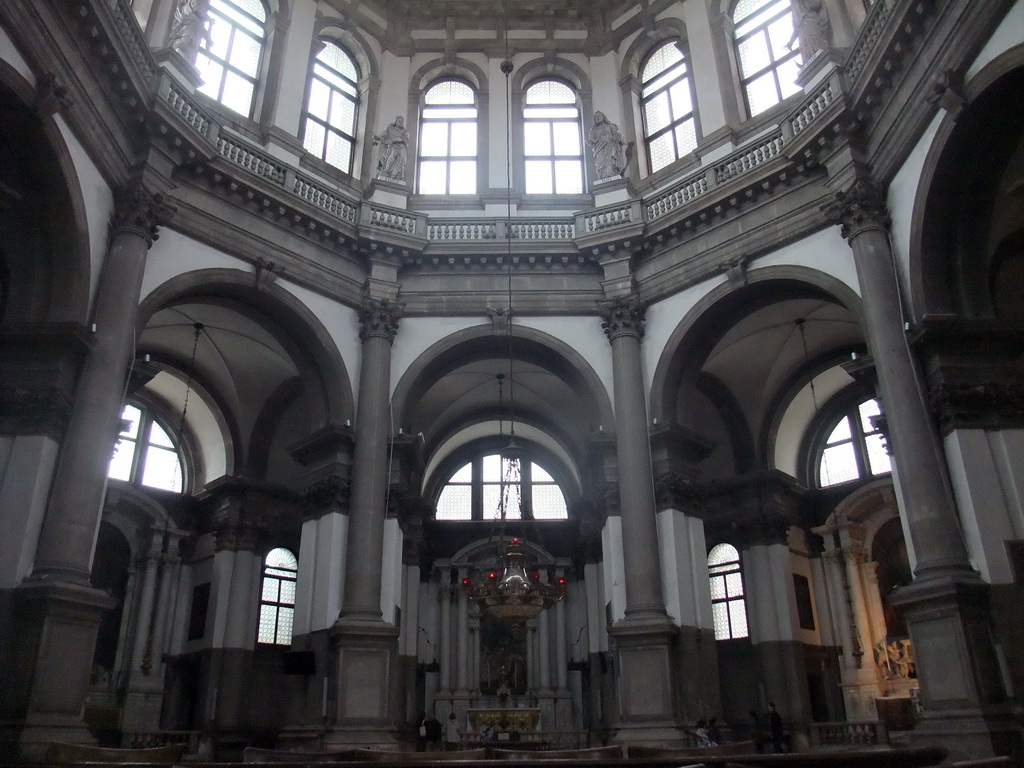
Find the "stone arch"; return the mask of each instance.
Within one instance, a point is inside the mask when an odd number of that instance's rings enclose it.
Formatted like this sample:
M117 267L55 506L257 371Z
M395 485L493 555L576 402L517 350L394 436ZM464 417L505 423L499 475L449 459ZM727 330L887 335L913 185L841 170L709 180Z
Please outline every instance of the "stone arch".
M74 160L53 114L40 114L34 105L39 99L35 88L46 88L38 82L35 87L7 62L0 60L0 106L4 113L3 128L17 134L15 138L0 143L18 153L4 159L4 173L13 197L3 208L3 243L0 247L0 257L4 265L7 300L2 321L22 323L68 322L86 323L89 311L90 269L89 230L85 203ZM19 170L19 158L32 158L31 165Z
M952 314L987 317L995 315L989 284L994 257L985 238L994 206L990 204L1003 172L1022 139L1014 106L1024 90L1024 45L1018 45L997 56L964 86L964 108L955 114L947 112L938 128L927 155L915 197L910 230L910 291L916 314ZM948 210L960 210L964 215L948 217ZM984 142L977 141L980 135L987 137ZM983 142L984 152L976 151Z

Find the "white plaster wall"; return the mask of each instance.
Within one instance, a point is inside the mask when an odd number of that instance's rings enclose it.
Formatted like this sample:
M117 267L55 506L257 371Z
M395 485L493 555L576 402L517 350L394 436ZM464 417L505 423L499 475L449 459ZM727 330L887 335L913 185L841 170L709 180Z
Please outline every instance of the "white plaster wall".
M297 136L299 132L300 120L305 94L305 86L308 80L313 31L317 8L315 3L292 3L291 10L285 43L277 102L273 121L275 125L289 134Z
M90 269L90 306L94 300L100 272L105 258L108 242L108 226L113 208L113 195L111 189L102 177L98 169L86 152L61 115L56 114L54 120L63 138L75 168L80 195L84 205L88 230ZM68 182L73 187L75 180L69 177Z
M818 632L822 644L837 647L841 646L841 640L837 631L834 613L836 606L831 600L826 566L823 558L815 558L808 561L811 577L812 595Z
M344 568L348 529L348 516L337 512L331 512L315 520L306 521L302 529L296 590L295 634L303 634L331 627L339 615L344 584Z
M1005 547L1005 541L1024 538L1024 510L1021 505L1024 485L1024 430L989 431L978 429L961 429L953 432L945 438L944 444L949 461L951 478L960 515L961 527L972 564L979 570L983 578L991 583L1008 584L1014 581L1013 569Z
M586 590L586 616L588 631L589 653L595 653L608 650L608 640L605 623L605 610L604 567L603 563L589 563L584 565L584 586Z
M361 362L361 343L359 339L359 326L357 310L306 288L284 280L279 280L278 284L297 298L318 318L341 354L353 393L354 402L358 402L358 391ZM401 336L406 327L400 325L398 336Z
M213 559L213 573L210 607L213 618L212 627L207 627L210 645L215 648L232 648L251 649L255 647L261 573L261 562L255 553L247 551L224 551L216 552Z
M296 636L310 633L314 581L315 575L314 567L318 520L310 519L304 521L301 529L300 544L298 555L298 571L296 581L296 588L295 605L293 619L293 632Z
M0 26L0 58L7 63L27 80L30 84L35 85L36 81L34 74L29 66L14 43L8 35L5 29Z
M600 319L596 317L523 317L516 320L516 324L541 331L567 344L585 359L603 384L609 401L614 409L611 346L602 328Z
M23 435L19 436L3 436L0 440L0 529L4 532L0 539L0 589L12 588L21 582L31 572L60 445L50 438L42 435Z
M978 72L999 55L1014 46L1024 43L1024 2L1018 1L1009 11L974 61L968 68L965 79L968 83Z
M747 608L751 642L755 643L794 640L797 625L795 599L790 568L790 554L787 544L774 544L769 546L759 545L752 547L743 553L743 568L744 584L747 596Z
M609 516L602 531L602 551L604 559L602 563L602 579L604 586L605 601L611 604L611 621L615 622L623 618L626 604L624 565L622 545L622 524L621 517L615 516ZM603 603L601 608L603 612Z
M159 237L153 244L149 252L140 297L143 300L156 289L171 279L192 271L211 269L235 269L251 274L254 269L249 263L231 256L165 226L160 230Z
M666 353L666 346L671 335L684 320L693 308L706 294L725 281L726 277L720 276L697 285L691 286L649 307L646 314L645 334L642 347L645 387L649 395L652 377L661 359ZM609 389L612 382L609 377Z
M388 395L393 396L397 384L421 354L434 344L467 328L484 325L479 317L418 317L412 320L400 321L398 333L392 346L391 367L391 391Z
M711 598L703 521L691 518L679 511L669 509L657 513L657 520L660 549L660 560L666 610L676 624L680 626L713 629L714 625L711 613Z
M602 111L610 121L621 127L625 124L625 116L623 112L623 103L618 86L620 63L620 57L613 51L603 56L591 58L589 64L589 74L593 91L593 111ZM584 123L582 127L584 137L588 136L593 124ZM585 152L590 151L584 147ZM584 71L588 67L584 65Z
M852 251L841 235L839 227L830 226L811 234L784 247L756 259L748 266L748 275L759 269L771 266L799 266L825 274L840 281L859 295L859 283Z
M394 624L397 619L397 610L401 605L403 581L402 576L402 555L403 535L397 519L393 518L385 519L382 552L382 569L380 605L384 621Z
M689 0L683 6L681 14L677 5L665 11L664 17L676 16L683 19L686 26L690 55L691 71L696 95L701 134L706 135L726 125L726 120L722 96L719 86L717 66L712 44L712 33L706 5L698 0Z

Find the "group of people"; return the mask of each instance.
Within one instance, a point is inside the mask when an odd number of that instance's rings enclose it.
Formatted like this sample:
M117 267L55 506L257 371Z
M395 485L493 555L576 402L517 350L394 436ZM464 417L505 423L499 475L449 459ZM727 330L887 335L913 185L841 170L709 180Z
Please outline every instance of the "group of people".
M457 717L454 712L450 713L448 718L444 725L432 714L428 717L425 712L421 712L416 724L418 732L418 751L436 752L441 751L455 751L458 747L460 736Z
M764 719L754 710L750 710L749 737L759 753L764 753L769 746L772 752L781 753L787 750L782 718L774 704L770 702ZM708 719L702 719L698 721L695 729L692 733L698 747L716 746L723 743L723 735L715 717Z

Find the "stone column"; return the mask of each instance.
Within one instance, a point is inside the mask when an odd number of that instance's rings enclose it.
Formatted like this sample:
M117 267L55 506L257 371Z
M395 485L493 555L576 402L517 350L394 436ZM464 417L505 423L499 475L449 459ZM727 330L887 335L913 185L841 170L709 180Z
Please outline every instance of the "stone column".
M1021 728L1002 716L1005 696L990 627L989 588L972 568L963 539L941 444L926 401L926 388L906 336L897 268L889 239L890 220L884 190L870 179L861 178L824 208L828 220L839 225L853 252L863 304L865 331L878 374L879 392L888 421L890 446L906 527L916 557L915 582L899 591L892 601L904 611L912 639L925 712L914 734L918 740L947 745L954 756L1001 753L1011 743L1021 744Z
M677 724L675 668L671 648L678 630L667 615L663 596L652 465L641 349L644 326L644 311L635 295L627 294L599 303L602 325L611 344L619 487L622 530L626 604L623 619L608 629L616 650L615 681L618 692L615 738L620 741L657 741L663 743L684 743L684 736Z
M469 598L465 589L459 589L457 593L457 667L456 672L457 686L456 697L468 700L469 692ZM468 576L468 571L461 571L459 575L459 584L464 576Z
M441 575L441 584L439 588L440 620L439 655L439 690L450 697L453 688L451 670L452 642L451 619L451 600L450 571L442 568Z
M390 296L396 294L396 265L370 265L375 272L385 272L392 280L371 279L359 313L362 354L356 415L356 431L353 458L350 512L341 615L330 632L337 662L335 726L326 740L334 744L379 744L393 742L397 731L391 701L398 684L396 663L399 628L383 620L381 605L390 416L389 412L391 353L402 308L389 298L377 298L372 294L385 289Z
M0 730L0 746L19 742L22 757L40 756L48 740L92 741L81 718L101 612L113 601L88 585L109 464L116 437L127 373L134 350L137 310L148 249L157 236L157 228L174 210L137 182L116 193L108 248L99 277L91 321L95 326L93 344L80 373L74 404L63 440L30 576L13 591L13 640L2 666L18 672L8 677L0 706L0 720L8 724Z

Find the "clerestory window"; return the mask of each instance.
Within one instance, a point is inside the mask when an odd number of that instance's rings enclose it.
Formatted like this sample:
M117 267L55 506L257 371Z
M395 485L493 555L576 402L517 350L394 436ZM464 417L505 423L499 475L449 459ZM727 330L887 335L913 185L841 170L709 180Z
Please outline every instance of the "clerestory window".
M749 114L753 117L801 90L796 81L802 61L794 34L794 21L791 0L739 0L733 11L734 37L742 87Z
M692 82L687 61L677 42L673 41L660 46L647 59L641 72L641 106L649 166L652 173L693 152L697 145L697 139Z
M565 83L555 80L543 80L533 84L527 89L524 100L525 191L529 194L579 194L583 192L583 165L580 114L576 93Z
M733 545L725 543L716 546L710 551L707 559L712 601L712 614L716 640L736 639L748 637L749 633L745 602L745 594L739 552Z
M180 493L183 487L183 465L177 446L171 436L171 432L158 420L150 410L136 405L126 404L121 412L122 426L108 469L108 478L134 483L148 487Z
M354 60L346 51L332 42L324 41L322 49L317 55L312 65L303 125L303 147L309 152L347 173L351 173L354 153L358 97L358 87L359 73Z
M837 418L830 422L816 464L816 476L820 487L826 487L858 479L884 474L891 472L891 463L880 426L881 409L877 400L869 399L855 404L842 412Z
M563 491L551 474L536 462L494 454L476 457L452 474L440 493L436 506L436 519L444 521L501 520L503 507L505 519L563 520L568 518L568 511Z
M264 560L260 606L258 636L257 641L262 644L290 645L292 637L298 560L292 552L284 548L275 548L268 553Z
M260 0L209 0L208 13L208 34L201 41L195 64L204 82L198 90L247 118L252 114L263 49L267 11Z
M421 112L418 159L418 189L421 194L475 194L477 189L477 122L478 110L475 90L462 80L447 79L436 83L425 90Z

